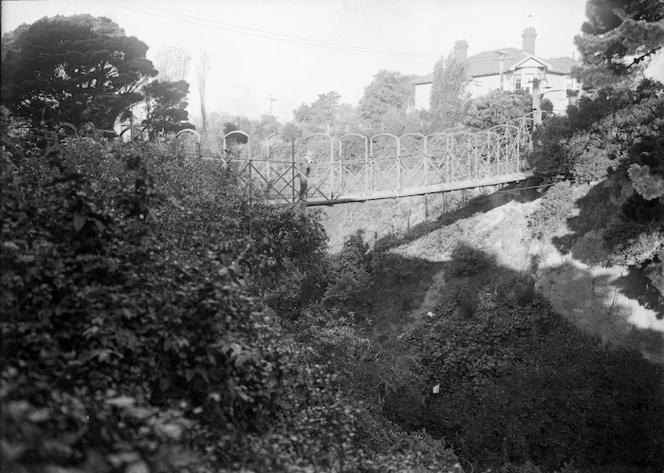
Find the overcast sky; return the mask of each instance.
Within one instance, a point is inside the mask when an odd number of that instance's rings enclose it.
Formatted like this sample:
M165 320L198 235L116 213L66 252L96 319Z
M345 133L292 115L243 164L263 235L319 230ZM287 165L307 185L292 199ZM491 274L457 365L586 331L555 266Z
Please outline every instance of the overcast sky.
M424 75L431 72L437 57L450 51L456 40L465 39L469 44L469 56L485 50L506 47L521 47L521 31L530 25L537 29L536 54L546 58L577 55L573 40L585 18L585 0L235 0L94 0L6 1L2 0L2 32L10 31L23 23L31 23L45 16L85 13L112 18L131 36L135 36L150 46L149 56L162 45L179 45L192 51L190 114L200 115L194 68L201 51L207 51L212 58L206 93L207 110L256 118L269 110L268 95L275 98L273 113L282 120L292 120L292 111L304 102L311 103L321 94L334 90L342 96L342 102L356 104L375 73L384 68L408 74Z

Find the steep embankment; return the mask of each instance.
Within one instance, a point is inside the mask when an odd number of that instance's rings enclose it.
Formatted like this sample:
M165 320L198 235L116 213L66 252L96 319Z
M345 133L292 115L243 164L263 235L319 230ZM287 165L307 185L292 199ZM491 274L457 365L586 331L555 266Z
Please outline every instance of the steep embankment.
M553 308L583 330L600 337L603 342L636 348L649 360L664 363L664 313L661 306L648 299L645 278L639 272L624 266L603 266L605 253L599 233L588 221L600 219L616 211L618 202L610 199L610 192L600 186L580 186L574 190L574 215L564 224L536 239L529 224L533 214L542 204L540 194L534 190L518 191L502 191L474 200L464 209L431 221L431 215L440 215L444 207L442 197L429 196L424 207L424 197L357 205L352 208L341 206L325 209L324 221L331 238L332 251L338 249L343 238L360 230L364 231L366 241L372 244L388 244L393 252L403 256L437 262L449 261L452 250L460 244L465 244L494 256L501 266L533 276L536 290L549 300ZM448 282L442 272L435 276L419 307L410 316L422 316L432 309ZM605 216L597 215L594 199L602 201Z

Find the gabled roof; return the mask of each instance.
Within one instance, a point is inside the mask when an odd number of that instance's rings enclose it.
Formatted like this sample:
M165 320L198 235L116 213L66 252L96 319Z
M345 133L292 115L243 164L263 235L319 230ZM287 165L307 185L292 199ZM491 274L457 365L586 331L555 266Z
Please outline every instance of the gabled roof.
M538 66L534 66L534 64L538 64L542 66L547 70L551 70L551 66L550 62L538 57L533 55L527 54L525 58L514 64L510 70L516 70L525 67L540 67Z
M579 62L569 57L560 57L558 58L552 58L548 60L552 67L552 72L558 72L566 74L570 72L572 67Z
M500 70L500 57L504 52L504 71L509 71L515 64L530 56L516 48L510 47L485 51L469 57L467 60L468 72L471 77L476 77L499 74Z
M478 77L496 75L500 73L500 60L501 54L504 58L503 65L505 72L512 70L521 63L530 58L542 63L547 68L547 72L562 74L570 73L571 67L578 62L569 57L552 58L548 60L535 55L531 55L513 47L496 49L482 52L467 58L467 69L470 77ZM413 81L414 85L428 84L433 82L433 73L418 78Z

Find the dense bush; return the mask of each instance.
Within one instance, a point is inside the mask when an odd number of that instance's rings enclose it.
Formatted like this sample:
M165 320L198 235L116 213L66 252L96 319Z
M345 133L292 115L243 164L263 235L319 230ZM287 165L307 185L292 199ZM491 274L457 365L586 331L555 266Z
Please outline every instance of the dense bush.
M484 95L472 100L467 109L463 121L464 125L468 127L480 130L487 130L492 127L504 124L511 120L525 116L532 111L532 100L529 94L524 91L514 92L509 92L495 89Z
M544 127L534 134L534 151L529 160L538 175L550 180L573 179L580 181L593 181L606 177L607 172L633 163L633 156L627 151L636 138L647 139L661 136L664 125L664 102L663 87L661 83L646 80L635 90L602 90L595 99L585 98L580 101L578 107L570 107L567 117L558 117L546 121Z
M371 259L368 257L369 247L364 241L362 233L358 232L347 240L339 254L333 256L330 261L328 277L329 285L325 292L323 301L329 305L357 306L370 285L369 263Z
M477 275L484 272L495 264L494 258L484 252L478 251L467 245L460 245L454 249L451 255L451 260L446 269L446 274L458 278Z
M431 438L402 433L350 399L332 360L324 360L324 345L303 339L295 342L271 312L250 294L262 295L281 313L322 297L330 279L321 268L329 267L324 255L325 235L316 214L297 206L271 207L245 201L227 170L215 163L178 161L168 151L141 144L107 144L81 139L64 141L43 155L28 156L16 145L12 157L4 154L2 167L1 336L2 466L12 471L65 467L88 471L162 471L252 468L261 471L298 471L315 468L331 471L390 468L424 471L454 470L455 456ZM378 425L393 444L367 447ZM418 442L430 450L425 454L411 454L404 445L418 446ZM334 275L342 278L346 268L338 261Z
M537 238L541 238L545 236L559 231L569 218L573 216L575 208L575 203L573 199L573 185L566 181L564 181L551 186L541 200L541 204L529 217L528 224L533 234Z
M538 128L533 134L534 150L528 158L529 162L538 176L549 180L555 180L568 179L572 177L571 171L573 167L574 163L566 148L566 142L571 136L572 132L569 124L569 120L565 117L555 117L546 121L543 127Z
M508 270L492 267L465 282L478 295L473 316L467 317L460 302L452 293L432 312L436 314L411 332L405 340L423 368L426 382L419 386L419 393L425 397L423 404L409 412L388 410L388 414L404 425L415 425L450 441L458 455L477 466L492 467L511 462L521 467L504 467L506 471L540 471L555 471L570 462L586 471L610 465L637 466L643 471L659 471L664 465L664 400L661 396L664 373L661 367L649 364L639 353L614 347L602 347L597 340L582 333L558 315L540 298L532 294L526 299L527 283ZM525 468L528 461L533 461L532 469Z
M162 406L176 400L197 407L198 417L213 425L232 425L232 431L260 431L290 401L299 385L308 384L309 376L301 371L296 351L261 314L258 304L245 294L245 257L223 241L224 232L217 232L217 241L184 258L169 248L174 243L156 220L165 213L164 196L157 193L151 169L157 165L156 159L131 148L116 149L105 155L89 155L75 145L66 145L41 159L23 159L15 173L3 173L2 226L2 306L3 366L7 367L6 403L21 402L21 396L35 397L36 408L53 409L52 399L31 392L27 379L11 377L10 372L27 370L33 376L56 389L56 397L75 392L87 409L98 394L112 390L119 395ZM200 209L186 210L181 211L195 220ZM260 249L246 260L254 261Z

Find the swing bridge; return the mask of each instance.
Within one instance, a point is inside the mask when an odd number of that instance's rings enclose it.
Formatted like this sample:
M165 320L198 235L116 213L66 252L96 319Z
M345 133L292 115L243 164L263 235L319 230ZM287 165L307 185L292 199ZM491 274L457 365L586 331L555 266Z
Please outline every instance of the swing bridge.
M185 159L219 160L240 181L242 191L252 199L260 199L275 203L292 203L300 201L307 206L326 205L477 189L496 188L511 183L522 181L533 176L525 156L532 148L533 118L530 114L484 131L439 132L426 135L419 133L409 133L399 136L388 133L379 133L372 136L356 133L350 133L337 137L322 133L291 139L275 133L264 140L256 141L246 132L238 130L227 133L222 139L222 152L214 151L202 141L199 133L194 130L183 130L175 136L175 151ZM304 170L308 166L304 199L300 199ZM307 166L305 158L306 153L314 159ZM142 131L131 129L131 136Z

